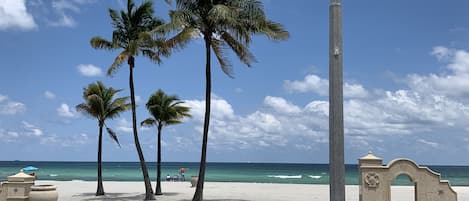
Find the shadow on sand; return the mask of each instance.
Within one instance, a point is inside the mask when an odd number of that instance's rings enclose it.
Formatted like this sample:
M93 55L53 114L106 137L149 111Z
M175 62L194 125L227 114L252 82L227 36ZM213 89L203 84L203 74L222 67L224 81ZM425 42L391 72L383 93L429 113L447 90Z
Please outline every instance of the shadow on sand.
M145 196L145 194L141 194L133 193L135 194L129 193L107 193L103 196L97 196L96 197L94 193L84 193L73 196L74 197L80 197L80 200L87 201L111 200L120 201L128 201L139 200L143 200ZM166 197L172 196L176 196L181 193L169 192L164 194L163 196L168 196ZM159 196L154 196L158 199Z
M84 193L73 196L74 197L78 197L83 201L98 201L103 200L124 201L130 201L143 200L145 194L141 194L121 193L107 193L103 196L97 196L96 197L94 193ZM251 200L239 199L203 199L206 201L249 201ZM156 196L156 200L160 200L157 198L165 197L176 196L181 193L170 192L166 192L163 196ZM183 200L178 200L181 201L191 201L191 199L181 199Z
M204 199L204 201L249 201L251 200L236 199ZM179 200L182 201L193 201L191 200Z

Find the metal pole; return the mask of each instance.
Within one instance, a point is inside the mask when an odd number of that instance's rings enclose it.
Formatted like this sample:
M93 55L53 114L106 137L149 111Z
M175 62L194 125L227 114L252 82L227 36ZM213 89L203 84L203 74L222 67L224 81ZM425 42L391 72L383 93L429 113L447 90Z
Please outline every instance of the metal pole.
M342 61L343 57L342 52L342 21L341 0L330 0L330 12L329 65L329 160L330 182L330 201L345 201L345 176L344 153L344 135L343 112L343 86Z

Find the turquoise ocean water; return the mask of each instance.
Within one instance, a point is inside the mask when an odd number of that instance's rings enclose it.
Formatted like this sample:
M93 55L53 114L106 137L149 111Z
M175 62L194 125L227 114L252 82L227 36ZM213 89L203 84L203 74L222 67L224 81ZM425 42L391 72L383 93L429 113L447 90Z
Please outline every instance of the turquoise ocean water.
M242 182L265 183L284 183L307 184L328 184L329 178L327 164L283 164L261 163L208 163L206 174L206 181L219 182ZM8 176L16 173L23 167L30 165L40 168L35 172L39 179L44 180L52 180L69 181L73 180L96 181L96 162L44 162L22 161L0 161L0 180L4 179ZM138 162L103 162L103 173L105 181L142 181L140 166ZM442 179L448 179L452 185L469 186L469 166L428 166L435 171L441 173ZM183 167L187 169L185 175L187 179L192 175L197 175L198 171L198 163L176 162L168 162L162 164L162 171L163 181L167 174L172 176L178 174L178 170ZM357 165L346 165L346 184L358 184L358 169ZM156 162L147 163L149 170L151 179L155 181L156 171ZM406 185L410 184L409 179L404 176L399 176L394 183L400 185Z

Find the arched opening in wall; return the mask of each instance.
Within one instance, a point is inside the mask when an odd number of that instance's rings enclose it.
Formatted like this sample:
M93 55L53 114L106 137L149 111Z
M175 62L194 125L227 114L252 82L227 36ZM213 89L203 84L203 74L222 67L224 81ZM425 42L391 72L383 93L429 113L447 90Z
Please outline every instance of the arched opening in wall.
M395 178L391 184L391 197L390 201L416 201L416 195L417 187L415 182L413 182L409 176L405 174L400 174Z

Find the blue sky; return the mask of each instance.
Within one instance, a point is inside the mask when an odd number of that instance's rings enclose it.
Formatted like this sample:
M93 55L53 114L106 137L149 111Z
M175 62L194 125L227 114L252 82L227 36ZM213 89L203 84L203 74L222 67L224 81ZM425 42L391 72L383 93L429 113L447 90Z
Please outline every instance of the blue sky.
M344 25L344 90L346 163L353 163L370 150L387 161L397 157L407 157L424 164L469 165L469 158L465 157L469 150L469 16L469 2L458 0L443 1L429 0L423 1L386 0L382 1L343 1ZM110 39L112 30L107 8L121 9L126 4L122 1L76 0L3 0L0 5L0 35L2 72L0 80L0 160L53 160L92 161L96 160L97 122L76 112L73 107L82 102L82 89L90 83L101 79L108 86L124 89L120 96L128 96L128 70L125 65L113 78L105 76L105 72L117 53L95 50L90 47L89 40L98 35ZM230 55L234 67L235 79L228 78L213 60L213 99L208 161L236 162L283 162L328 163L328 1L295 0L291 1L264 0L266 14L273 20L282 23L291 34L291 39L283 42L271 42L263 37L256 37L251 49L259 62L248 69ZM185 124L163 128L163 161L199 161L204 100L204 52L202 41L196 40L185 49L174 54L158 66L139 56L136 61L135 78L138 122L149 116L144 105L150 94L160 88L170 94L176 94L192 108L193 118L186 120ZM105 137L103 157L104 161L136 161L137 157L131 134L131 112L107 123L119 133L122 149ZM156 128L141 128L139 133L146 159L153 162L156 158ZM156 16L166 19L170 6L159 0L155 2Z

